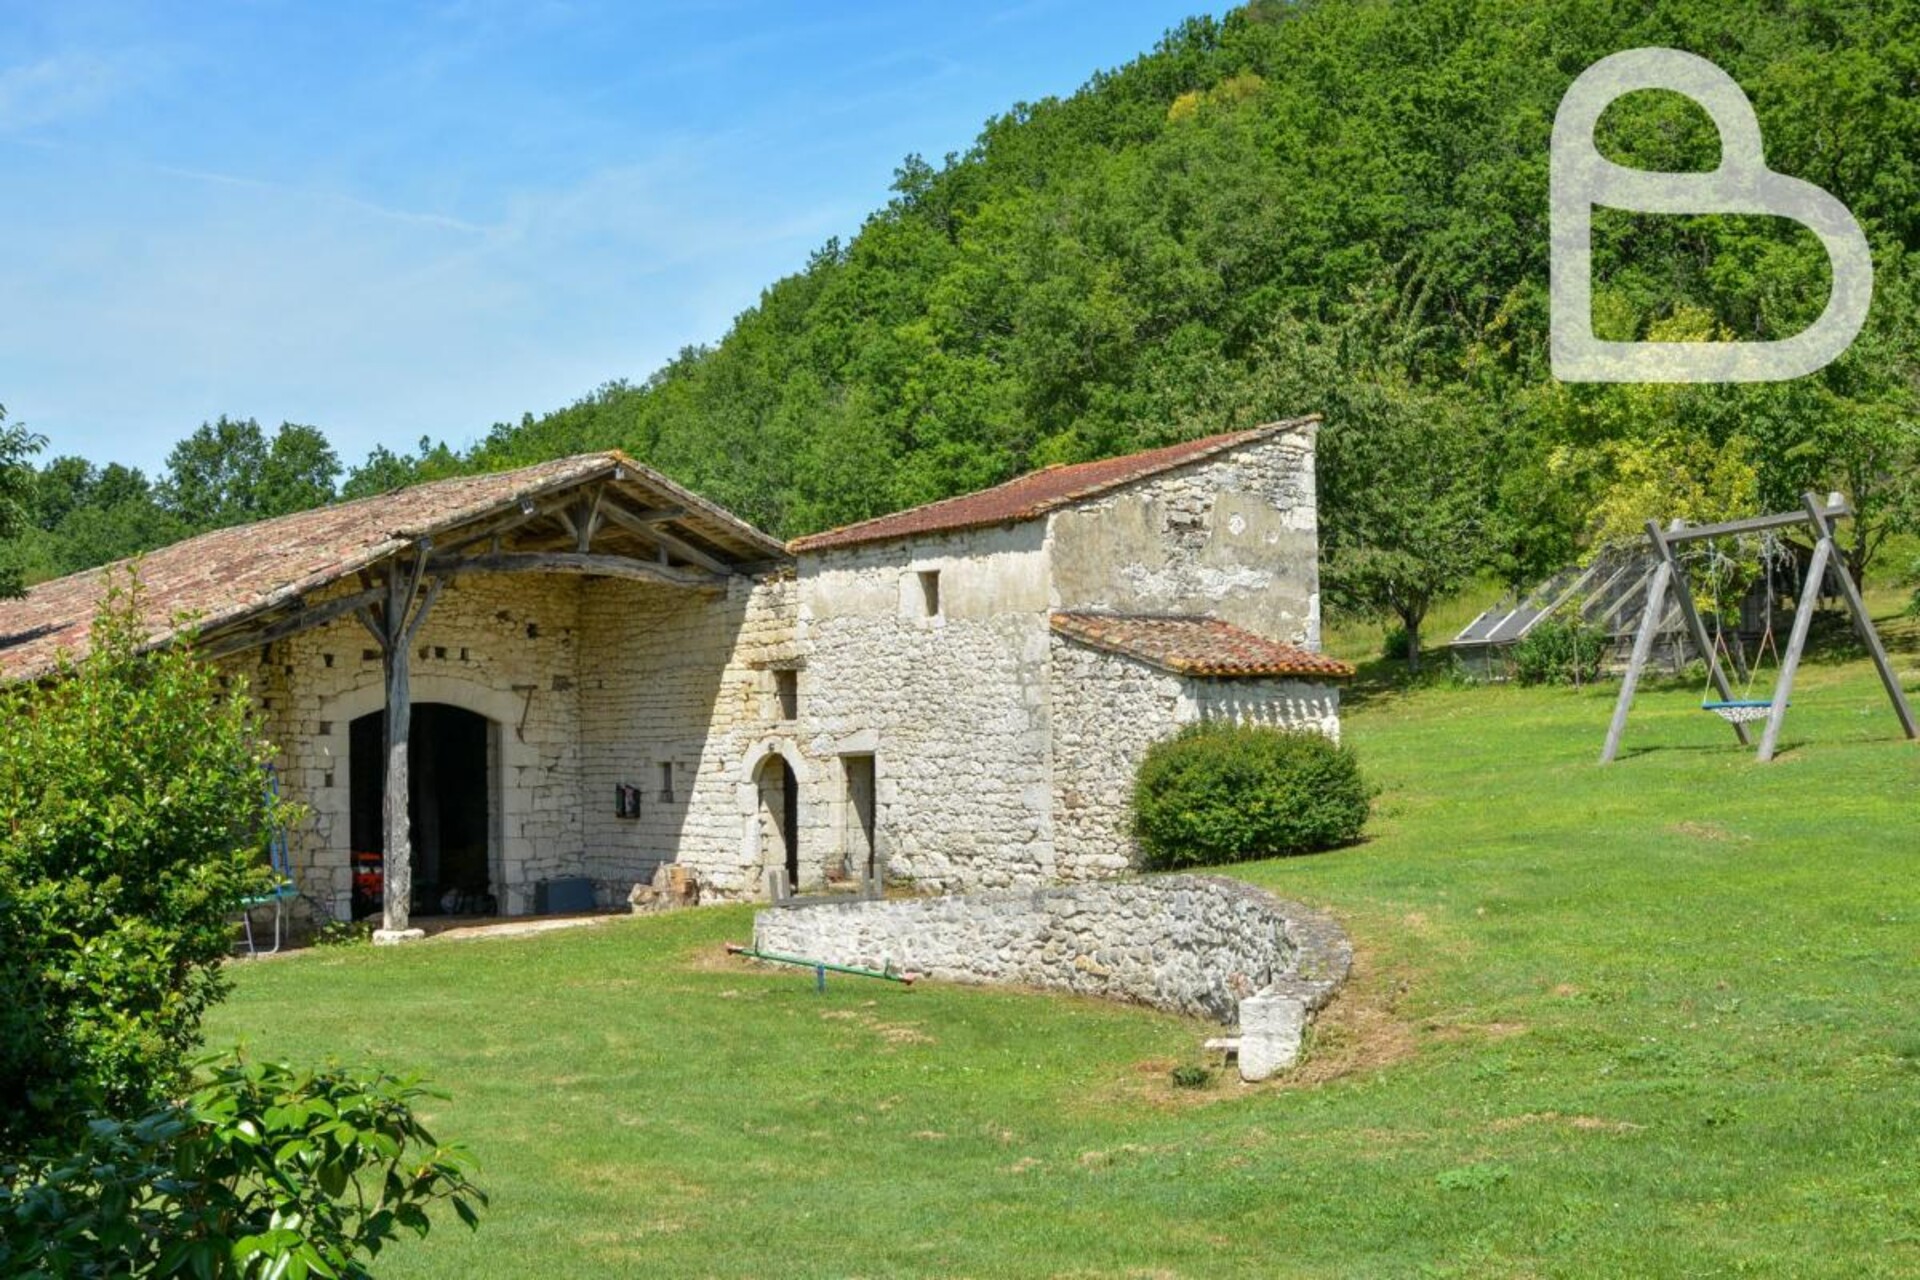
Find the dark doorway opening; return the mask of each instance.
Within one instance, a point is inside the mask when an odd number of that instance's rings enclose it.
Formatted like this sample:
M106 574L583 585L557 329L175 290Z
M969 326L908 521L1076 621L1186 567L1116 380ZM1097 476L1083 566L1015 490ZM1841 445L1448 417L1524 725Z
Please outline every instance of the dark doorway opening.
M799 790L796 777L790 764L782 757L775 755L767 758L757 772L762 841L770 845L774 856L767 859L768 864L776 862L784 866L789 887L797 890L799 883L798 818Z
M843 847L846 853L846 875L863 879L871 878L875 869L875 813L876 791L875 757L871 755L848 755L843 757L846 787L845 822L843 832Z
M496 914L497 904L490 881L489 835L490 831L489 721L475 713L446 704L418 703L412 706L408 761L413 915ZM351 847L353 854L353 915L355 920L379 913L383 902L380 870L384 865L385 711L356 718L350 726L349 754Z

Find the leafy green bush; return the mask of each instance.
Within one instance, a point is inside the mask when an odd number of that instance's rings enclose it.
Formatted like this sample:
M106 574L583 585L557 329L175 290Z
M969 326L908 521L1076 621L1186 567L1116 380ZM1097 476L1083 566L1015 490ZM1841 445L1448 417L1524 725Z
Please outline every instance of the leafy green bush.
M356 920L330 920L316 931L311 939L311 945L318 947L351 947L369 943L377 923L375 919Z
M1599 677L1608 646L1608 637L1603 631L1576 619L1548 618L1537 624L1512 650L1515 679L1523 685L1561 685L1590 683Z
M437 1145L413 1109L421 1098L436 1097L414 1080L333 1068L317 1073L235 1059L220 1062L190 1098L129 1122L94 1116L74 1140L46 1142L20 1163L0 1167L0 1275L188 1277L206 1280L246 1277L366 1277L366 1263L403 1230L428 1234L430 1206L445 1200L471 1228L487 1198L469 1181L463 1153Z
M180 648L147 654L137 584L114 588L93 626L91 654L43 683L0 691L0 982L0 1155L33 1138L75 1130L76 1117L92 1109L128 1116L154 1110L180 1086L205 1011L226 989L220 966L234 938L230 920L241 898L265 882L265 833L283 816L266 792L266 749L242 694L224 692L214 671Z
M1370 810L1370 794L1352 750L1314 732L1207 722L1193 725L1150 748L1138 770L1134 791L1135 829L1148 867L1163 868L1217 864L1315 851L1350 842L1359 836Z
M1194 1090L1205 1088L1212 1081L1213 1073L1209 1068L1200 1064L1187 1063L1175 1066L1170 1073L1170 1079L1175 1088Z

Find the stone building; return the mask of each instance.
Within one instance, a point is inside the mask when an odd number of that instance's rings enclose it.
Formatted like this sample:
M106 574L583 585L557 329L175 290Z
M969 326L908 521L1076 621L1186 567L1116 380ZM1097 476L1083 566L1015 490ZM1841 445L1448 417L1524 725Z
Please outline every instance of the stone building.
M278 752L279 784L306 812L290 839L295 878L313 911L338 918L382 911L388 929L406 929L410 912L540 910L554 887L588 882L603 905L674 861L717 897L757 896L775 868L803 889L873 871L943 889L1020 885L1109 874L1128 864L1126 786L1145 745L1192 719L1224 715L1338 732L1337 681L1351 669L1319 655L1312 418L1100 462L1047 469L994 488L783 545L621 454L585 455L500 474L458 478L189 539L140 560L144 607L157 642L178 639L181 613L197 619L196 643L256 699ZM0 607L0 677L30 680L53 672L59 651L82 652L110 573L96 570L47 583Z

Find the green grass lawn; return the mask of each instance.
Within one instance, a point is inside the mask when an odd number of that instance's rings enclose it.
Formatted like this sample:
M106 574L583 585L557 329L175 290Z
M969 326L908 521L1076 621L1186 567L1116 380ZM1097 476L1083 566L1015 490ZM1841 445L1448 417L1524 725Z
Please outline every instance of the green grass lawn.
M1687 686L1643 694L1619 764L1595 766L1614 690L1360 689L1346 728L1383 790L1368 842L1329 855L1238 868L1247 879L1336 911L1358 944L1357 977L1316 1029L1308 1063L1290 1084L1174 1091L1168 1068L1196 1058L1206 1025L1093 1002L977 989L838 981L817 997L806 974L760 971L720 957L722 941L748 936L748 909L712 909L527 938L317 952L239 968L237 993L214 1017L210 1038L298 1059L370 1059L427 1074L454 1094L432 1119L471 1148L495 1203L477 1235L450 1223L382 1260L382 1276L1395 1276L1914 1276L1920 1269L1920 749L1904 742L1864 662L1804 667L1778 762L1756 766ZM1910 629L1896 637L1904 670L1916 666Z

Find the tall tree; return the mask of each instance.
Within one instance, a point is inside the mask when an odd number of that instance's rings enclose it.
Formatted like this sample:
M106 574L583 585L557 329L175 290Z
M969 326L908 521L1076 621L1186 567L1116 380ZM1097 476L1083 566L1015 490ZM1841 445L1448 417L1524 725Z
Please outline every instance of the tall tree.
M335 487L342 469L339 457L319 429L306 425L283 423L270 442L254 493L258 518L267 518L321 506L335 499Z
M1322 434L1320 490L1328 512L1323 538L1322 585L1334 602L1354 613L1395 620L1405 633L1409 670L1421 669L1424 620L1435 602L1459 590L1494 558L1494 531L1489 510L1491 433L1472 405L1382 378L1349 387Z
M0 597L14 597L23 593L25 576L15 541L31 525L36 485L36 475L29 459L44 446L44 438L29 431L23 424L7 422L4 406L0 406L0 549Z
M161 506L188 526L199 529L222 527L307 509L331 501L341 469L339 459L321 432L312 427L284 422L270 440L254 419L233 419L223 415L176 445L167 458L167 474L157 490Z
M254 419L231 419L223 414L174 446L166 458L166 475L157 488L161 506L184 522L197 528L212 528L239 523L256 518L258 508L257 487L266 464L268 448L264 433Z

